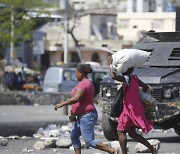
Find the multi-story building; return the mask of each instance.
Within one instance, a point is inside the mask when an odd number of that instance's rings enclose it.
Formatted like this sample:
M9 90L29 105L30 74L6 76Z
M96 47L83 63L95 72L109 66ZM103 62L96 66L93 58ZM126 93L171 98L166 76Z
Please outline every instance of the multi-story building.
M126 12L175 12L175 4L176 0L127 0L126 2L127 4L127 8Z
M86 61L92 60L100 62L103 65L107 65L107 59L108 53L103 50L102 51L102 47L107 47L113 50L118 50L126 47L130 47L139 40L140 37L146 32L150 30L154 30L159 32L164 31L175 31L175 17L174 8L174 4L176 0L134 0L93 0L89 1L83 0L68 0L71 10L70 12L75 12L75 15L69 14L69 26L70 30L74 25L75 27L73 33L76 38L79 42L75 42L70 34L68 34L68 62L78 62L82 58ZM58 61L63 61L64 43L64 32L63 17L62 22L58 22L59 18L55 23L49 23L43 26L44 39L45 51L41 56L41 62L46 63L46 67L50 64L60 62ZM55 13L60 13L57 8L61 8L62 2L67 0L43 0L48 3L53 3L57 7Z
M171 32L175 31L175 25L176 13L174 12L160 12L162 13L156 12L144 12L142 13L118 13L117 16L117 26L118 34L123 37L124 40L129 40L135 42L137 42L142 36L142 35L148 31L153 30L157 32Z
M69 21L69 30L70 32L74 26L72 33L68 33L68 62L92 61L98 62L102 65L108 65L107 57L109 56L109 52L103 48L109 48L112 50L117 50L122 48L123 42L117 34L116 21L116 14L109 14L91 13L78 18L74 18ZM45 53L43 57L47 59L49 56L49 64L55 64L59 62L63 61L64 55L64 38L65 34L64 29L64 24L61 22L54 22L46 24L43 29L42 27L40 30L45 32L44 40L45 48ZM74 40L73 35L75 38Z

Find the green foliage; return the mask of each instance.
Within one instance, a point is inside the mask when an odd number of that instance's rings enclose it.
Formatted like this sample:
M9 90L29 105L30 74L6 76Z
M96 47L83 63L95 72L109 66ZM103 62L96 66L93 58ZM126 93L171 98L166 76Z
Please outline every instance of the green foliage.
M41 9L41 11L44 7L48 7L40 0L1 0L0 3L4 5L4 7L1 7L0 10L0 45L1 49L0 50L0 54L5 54L3 53L8 45L9 45L10 41L12 41L16 44L17 44L22 41L25 41L33 39L32 38L31 32L34 27L36 23L34 19L27 15L27 11L36 9L37 8ZM14 37L13 38L11 34L11 33L13 29L14 35ZM14 20L12 20L12 13L14 16Z

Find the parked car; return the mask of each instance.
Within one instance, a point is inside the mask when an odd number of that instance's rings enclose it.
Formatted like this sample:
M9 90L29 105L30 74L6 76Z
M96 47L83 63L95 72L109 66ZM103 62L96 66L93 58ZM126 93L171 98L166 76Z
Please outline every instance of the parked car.
M77 85L78 81L76 80L75 69L76 68L57 66L53 66L48 68L45 74L43 86L43 92L53 93L62 92L69 92Z
M61 66L53 66L48 68L45 74L43 86L43 92L53 93L62 92L69 92L76 86L78 82L76 79L76 72L75 74L76 69L75 67ZM103 80L106 75L108 71L108 69L98 68L93 68L93 72L88 74L88 78L94 82L98 83L99 85L102 80Z
M160 102L146 112L147 119L154 120L154 126L164 129L174 128L175 132L180 136L180 32L164 32L160 33L150 32L140 40L133 48L139 49L151 52L150 58L148 60L141 68L136 68L134 74L136 74L141 80L150 85L154 89L151 93L152 96ZM102 126L103 131L105 136L108 140L117 140L117 117L115 118L111 117L109 113L110 113L111 104L113 103L114 99L117 89L118 83L111 79L111 77L107 77L102 81L101 86L101 102L103 107Z
M89 64L92 68L93 72L92 70L92 73L88 74L88 78L94 82L101 82L108 74L109 76L109 68L104 68L97 62L88 61L86 62L81 63L84 64Z

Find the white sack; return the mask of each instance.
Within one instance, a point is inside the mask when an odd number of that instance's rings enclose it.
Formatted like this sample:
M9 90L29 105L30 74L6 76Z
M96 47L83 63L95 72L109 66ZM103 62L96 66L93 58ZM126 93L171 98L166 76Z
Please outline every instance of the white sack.
M110 64L110 68L115 72L118 73L122 73L126 72L129 68L134 67L139 67L143 65L148 59L150 55L150 52L145 51L136 49L123 49L121 50L120 50L113 54L112 57L113 60L111 66Z

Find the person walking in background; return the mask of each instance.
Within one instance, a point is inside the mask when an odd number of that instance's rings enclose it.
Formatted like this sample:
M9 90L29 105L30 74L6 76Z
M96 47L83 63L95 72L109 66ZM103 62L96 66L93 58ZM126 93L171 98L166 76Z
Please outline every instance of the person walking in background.
M13 73L11 72L7 72L6 70L5 75L5 84L9 90L12 90L13 88Z
M21 74L22 73L21 77L22 75L21 79L22 77L22 84L25 84L26 82L27 76L26 78L26 73L24 69L24 67L21 68L22 70Z
M107 152L111 154L115 154L116 150L107 146L101 142L95 139L94 132L94 128L96 123L98 119L98 115L95 107L94 102L95 89L93 84L87 77L88 73L92 73L92 67L91 69L90 65L84 64L80 64L77 66L76 73L76 77L78 81L80 81L77 86L73 89L71 93L72 97L65 101L55 105L55 110L64 106L68 105L72 105L71 115L70 117L70 121L74 121L74 122L70 137L71 137L72 144L74 148L75 154L81 154L81 143L79 138L80 138L81 134L86 144L91 147Z
M121 148L122 154L127 154L127 140L126 133L128 133L130 137L136 141L141 143L147 147L150 151L153 154L157 153L157 149L150 144L144 137L140 135L136 132L136 128L137 128L141 129L144 133L148 133L153 127L153 122L147 120L145 116L143 105L139 97L139 86L142 87L144 92L148 92L149 86L140 80L137 76L132 74L134 70L134 67L130 67L126 72L122 73L122 75L118 75L115 73L110 69L110 74L111 72L112 79L122 82L123 92L123 108L122 112L119 117L118 120L117 132L119 141ZM113 63L112 62L112 56L110 56L109 58L108 56L109 64Z

